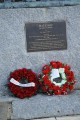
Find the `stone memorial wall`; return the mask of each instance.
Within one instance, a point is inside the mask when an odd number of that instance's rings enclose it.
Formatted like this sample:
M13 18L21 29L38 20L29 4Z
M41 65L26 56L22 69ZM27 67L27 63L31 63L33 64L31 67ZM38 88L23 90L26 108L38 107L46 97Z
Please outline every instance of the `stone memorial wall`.
M30 69L30 68L35 72L38 74L40 73L43 65L48 63L52 60L54 60L61 61L61 62L69 64L74 72L77 81L76 88L78 89L80 86L80 72L79 74L80 66L80 7L79 5L77 6L58 7L44 8L33 8L13 9L1 9L0 12L0 95L9 95L6 85L8 83L7 79L9 76L10 72L14 71L16 69L22 68L24 67ZM63 50L56 50L52 49L49 51L38 51L32 52L34 51L28 52L27 51L27 46L26 29L26 24L29 23L39 23L44 22L42 23L49 22L57 22L59 21L65 21L66 25L66 33L67 45L67 49Z

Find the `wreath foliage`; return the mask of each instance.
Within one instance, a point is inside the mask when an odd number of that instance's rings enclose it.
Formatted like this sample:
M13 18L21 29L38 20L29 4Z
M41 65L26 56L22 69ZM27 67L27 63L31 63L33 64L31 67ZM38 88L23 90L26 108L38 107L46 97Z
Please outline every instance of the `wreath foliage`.
M40 88L42 92L47 94L50 95L54 95L52 94L57 95L65 95L67 94L74 89L75 79L73 71L71 71L71 69L69 65L61 63L62 62L56 61L51 61L50 63L43 66L42 70L42 74L39 74L38 79L39 77Z

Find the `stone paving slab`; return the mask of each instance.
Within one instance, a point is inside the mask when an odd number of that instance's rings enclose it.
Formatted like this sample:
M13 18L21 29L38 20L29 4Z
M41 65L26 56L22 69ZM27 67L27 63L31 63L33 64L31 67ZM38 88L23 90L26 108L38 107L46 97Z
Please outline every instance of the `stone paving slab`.
M76 90L72 93L72 94L64 96L51 96L41 95L37 95L29 99L19 100L21 99L16 100L12 102L13 113L11 117L13 119L20 119L18 118L27 119L41 118L54 117L69 115L79 115L80 113L80 91Z
M1 96L0 98L0 102L12 102L13 100L17 100L17 98L8 96Z
M80 120L80 115L78 116L69 116L61 117L57 117L56 120ZM43 118L43 120L44 120L44 119ZM49 120L49 119L48 118L48 120Z
M66 116L58 117L54 118L56 117L51 118L47 118L37 119L32 119L35 120L80 120L80 115L77 115L73 116Z
M11 104L9 103L4 102L0 102L0 120L5 120L10 119L11 113Z

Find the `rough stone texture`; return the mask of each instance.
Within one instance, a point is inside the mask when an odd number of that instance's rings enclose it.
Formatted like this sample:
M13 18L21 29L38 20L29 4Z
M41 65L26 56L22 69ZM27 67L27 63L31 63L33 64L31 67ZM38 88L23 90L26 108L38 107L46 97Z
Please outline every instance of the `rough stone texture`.
M12 102L13 113L11 118L14 119L20 119L18 118L27 119L32 119L37 118L52 117L59 116L72 115L76 115L80 114L80 91L75 91L71 94L66 96L54 96L38 95L33 97L29 99L20 100L16 100Z
M38 73L42 71L41 70L42 66L52 60L57 60L61 61L70 65L72 69L75 73L77 81L76 88L79 87L80 87L80 76L79 72L80 68L80 6L73 6L71 7L58 7L44 8L40 8L14 9L1 9L0 12L0 94L5 96L8 92L7 87L3 86L7 83L7 79L8 77L10 72L16 69L24 67L29 68L31 68L34 72ZM64 20L66 21L67 35L68 48L67 50L57 51L35 52L27 53L26 46L27 48L26 38L25 23L32 22L37 22L56 21L62 21L60 20Z
M6 102L0 102L0 120L5 120L10 119L11 115L11 104Z
M0 98L0 102L13 102L11 101L18 99L14 97L11 97L7 95L8 96L1 96Z
M38 119L32 119L35 120L80 120L80 115L77 115L73 116L67 116L59 117L53 118L55 117L50 118L46 118Z
M57 117L56 120L80 120L80 116L66 116L64 117Z
M67 116L59 117L53 118L55 117L50 118L46 118L38 119L32 119L35 120L80 120L80 115L77 115L73 116Z

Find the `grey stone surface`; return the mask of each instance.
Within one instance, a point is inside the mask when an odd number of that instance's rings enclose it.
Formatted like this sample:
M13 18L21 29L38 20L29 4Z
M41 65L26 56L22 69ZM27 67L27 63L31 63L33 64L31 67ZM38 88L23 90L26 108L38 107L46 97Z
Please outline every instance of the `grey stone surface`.
M59 116L72 115L77 115L79 114L80 116L80 91L74 91L72 94L64 96L54 96L38 95L33 97L29 99L20 100L16 100L12 102L12 107L13 109L12 112L13 110L12 117L10 118L15 119L20 119L18 118L27 119L32 119L36 118L40 119L38 118L53 117Z
M29 2L20 2L22 1L16 2L9 2L12 0L6 0L8 1L4 0L6 1L4 3L0 3L0 9L5 8L28 8L41 7L47 7L60 6L65 6L76 5L80 5L80 1L78 0L42 0L38 1L34 0L27 0ZM24 0L22 0L24 1L26 0Z
M0 120L6 120L11 118L11 103L4 102L0 102Z
M50 118L46 118L38 119L32 119L35 120L80 120L80 115L77 115L73 116L65 116L59 117L53 118L55 117Z
M79 115L75 116L77 115L73 116L69 116L61 117L57 117L56 120L80 120L80 115L78 116Z
M0 93L1 97L2 95L4 96L9 93L7 89L8 88L4 86L7 82L7 78L9 77L9 73L16 69L23 68L21 67L31 68L34 72L38 73L37 74L41 72L41 70L42 66L52 60L58 60L69 64L74 72L75 72L76 79L77 81L76 88L79 88L80 86L80 76L79 72L80 68L80 6L72 6L70 7L59 7L43 8L39 8L15 9L1 9L0 12ZM62 21L60 20L65 20L66 22L67 34L67 38L68 46L67 50L57 51L35 52L27 53L26 46L27 48L26 38L25 23L32 22L37 22L56 21Z
M14 97L11 97L7 95L8 96L1 96L0 98L0 102L13 102L11 101L18 99Z

